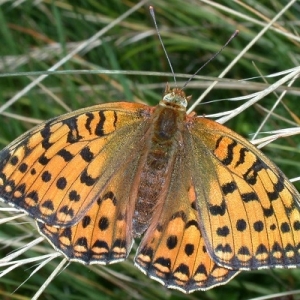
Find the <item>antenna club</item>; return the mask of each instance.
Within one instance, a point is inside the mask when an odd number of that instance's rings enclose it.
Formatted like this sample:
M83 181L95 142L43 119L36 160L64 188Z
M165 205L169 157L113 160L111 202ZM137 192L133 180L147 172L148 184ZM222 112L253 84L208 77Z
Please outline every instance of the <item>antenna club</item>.
M152 17L153 17L154 13L154 7L153 6L149 6L149 10Z

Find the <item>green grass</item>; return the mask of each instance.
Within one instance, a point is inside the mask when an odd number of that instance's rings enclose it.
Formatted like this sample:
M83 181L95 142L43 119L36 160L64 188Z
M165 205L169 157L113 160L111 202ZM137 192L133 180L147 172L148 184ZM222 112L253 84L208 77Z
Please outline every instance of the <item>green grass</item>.
M148 8L151 3L155 8L157 21L163 41L176 74L192 74L220 49L237 28L240 34L212 61L200 73L203 79L194 79L185 90L196 100L211 83L211 77L216 78L258 34L276 14L281 11L288 1L237 1L225 0L216 2L195 0L154 1L145 4L121 20L117 19L138 3L138 1L87 1L41 1L7 2L0 5L0 63L1 73L46 71L81 44L107 26L112 27L62 65L58 70L133 70L133 74L61 74L50 75L44 80L10 105L0 117L0 149L41 120L45 120L65 113L68 107L72 110L96 104L123 100L140 102L156 105L161 98L167 81L174 86L173 75L152 76L151 72L171 72L167 60L159 42ZM158 283L148 278L133 266L134 250L127 261L116 265L86 267L75 262L57 276L42 295L41 299L207 299L247 299L279 293L300 289L300 270L267 270L243 272L227 284L205 292L198 292L188 295L166 289ZM299 65L299 2L295 2L278 20L237 62L225 76L227 80L221 80L195 110L200 115L208 115L237 108L243 102L223 100L205 104L209 101L244 96L264 89L280 78L258 78L250 80L245 84L239 80L280 72ZM11 294L33 269L23 266L0 278L0 299L30 299L62 258L58 258L43 268L16 291ZM279 139L262 149L290 178L299 176L300 164L300 137L296 135ZM262 132L297 126L299 115L299 80L294 83L263 127ZM266 116L264 109L271 109L282 90L270 94L225 124L247 138L255 132ZM0 258L21 245L31 241L39 236L33 224L27 223L23 225L1 225L0 236L7 246L0 251ZM38 76L0 77L0 105L7 104L9 100ZM45 241L24 254L24 259L53 251ZM11 245L7 242L29 233L25 240ZM180 88L187 79L177 75L177 83ZM145 71L148 75L136 75L136 71ZM300 296L289 296L294 298L299 300Z

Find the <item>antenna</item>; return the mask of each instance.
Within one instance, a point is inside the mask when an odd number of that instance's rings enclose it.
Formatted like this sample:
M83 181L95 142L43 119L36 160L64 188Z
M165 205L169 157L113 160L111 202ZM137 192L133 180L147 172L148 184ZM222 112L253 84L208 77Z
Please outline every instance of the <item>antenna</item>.
M160 41L162 47L166 57L172 73L176 87L177 87L177 83L174 71L170 60L162 40L157 24L155 16L155 14L153 6L149 6L149 10L155 26L156 31ZM222 52L225 47L231 42L231 40L237 36L239 32L239 30L236 30L231 36L226 43L222 46L220 50L218 51L195 72L187 81L183 86L182 89L183 90L194 77L211 61L221 52Z
M172 73L173 75L174 81L177 88L177 83L174 71L168 55L163 43L158 27L156 21L155 14L153 6L150 6L149 8L151 16L153 20L157 34L159 38L161 45L163 49L169 65Z
M207 61L190 77L185 84L184 84L182 89L184 89L187 85L200 71L222 51L231 41L234 38L238 35L239 31L240 30L236 30L231 36L226 43L222 46L220 50L218 51Z

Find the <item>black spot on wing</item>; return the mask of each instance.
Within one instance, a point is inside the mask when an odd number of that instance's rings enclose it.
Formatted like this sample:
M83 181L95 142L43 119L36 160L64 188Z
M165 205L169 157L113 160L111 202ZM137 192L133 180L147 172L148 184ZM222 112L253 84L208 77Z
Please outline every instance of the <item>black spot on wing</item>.
M208 275L208 274L207 270L204 264L200 264L197 268L197 271L196 269L195 275L202 274L205 276L203 277L207 277Z
M84 250L88 250L88 243L86 238L85 237L81 237L77 239L75 243L75 246L77 246L77 245L82 247L86 249Z
M246 152L250 151L249 150L245 148L242 148L239 152L239 160L236 162L235 167L237 167L245 162Z
M186 214L182 211L179 211L175 213L171 216L171 220L173 220L177 218L181 218L184 222L185 223L187 222L187 218Z
M280 227L282 233L286 233L290 232L290 226L287 222L283 222Z
M232 193L236 190L237 190L237 186L236 182L232 181L233 182L229 182L225 184L224 184L221 186L222 190L222 191L224 194L225 195Z
M63 158L65 162L67 162L71 161L73 157L74 157L72 153L71 154L68 150L64 149L62 149L58 151L57 154L59 156Z
M73 143L80 141L82 138L82 137L79 133L77 122L77 118L70 118L62 121L64 125L66 125L69 129L69 131L67 137L67 142L72 144Z
M189 256L193 254L194 252L194 245L192 244L186 244L185 247L184 251L187 256Z
M243 219L239 219L238 221L237 219L236 225L236 229L241 232L245 230L246 230L247 226L247 222Z
M264 230L264 223L261 221L257 221L253 223L253 227L256 232L260 232Z
M10 164L14 166L16 166L18 164L19 160L20 159L16 156L12 156L10 160Z
M230 231L228 226L224 226L222 227L218 227L216 232L218 236L226 237L227 236L230 234Z
M297 220L295 221L294 222L293 226L294 230L298 231L299 229L300 231L300 221L298 220Z
M230 245L229 244L221 245L223 244L218 244L216 248L215 247L215 252L231 253L233 252L233 251Z
M116 206L117 202L117 199L115 195L112 191L108 191L107 193L102 196L102 197L97 200L97 204L99 205L104 201L109 199L112 200L113 205Z
M66 217L69 216L69 218L73 218L74 216L74 210L71 208L70 208L67 205L63 206L61 209L60 207L59 213L61 213L65 215Z
M244 180L251 185L255 185L257 181L258 173L260 171L267 168L267 167L264 162L257 158L255 162L252 165L243 175Z
M98 226L101 231L106 231L104 230L108 229L110 222L109 224L109 220L108 218L103 216L104 217L101 217L99 221Z
M71 240L72 236L72 231L70 227L66 227L68 228L65 228L61 234L62 237L66 237L67 239Z
M241 246L243 247L240 247L237 253L240 255L244 255L249 256L251 255L249 248L245 246Z
M171 265L171 260L168 258L162 257L157 258L154 262L154 267L156 264L161 265L169 269L170 269ZM161 269L160 271L162 272ZM167 273L169 273L168 271Z
M51 177L52 177L51 173L48 171L44 171L41 176L42 181L46 183L50 181L51 181Z
M278 242L275 242L272 247L272 252L278 252L282 253L283 249L282 248Z
M166 244L168 249L170 250L174 249L177 245L178 241L177 237L178 236L172 235L168 237L167 242Z
M44 154L40 156L38 160L39 163L44 166L48 164L50 160L51 159L47 158Z
M275 184L274 185L274 190L271 192L267 192L268 198L269 196L270 201L273 201L279 199L279 193L283 191L284 189L284 180L281 175L278 179L277 183Z
M94 114L90 113L86 113L87 119L85 124L85 128L87 129L90 134L92 134L91 123L94 118Z
M80 194L78 194L76 190L71 190L69 193L69 200L72 201L78 202L81 198Z
M19 167L20 168L18 168L21 173L25 173L27 171L28 167L29 166L25 163L21 163Z
M225 166L230 165L233 160L234 154L234 149L237 145L237 142L233 140L232 143L227 146L227 154L226 158L221 161Z
M54 211L54 206L52 201L51 200L47 200L43 202L41 206L44 208L48 209L46 210Z
M83 148L80 152L81 153L79 153L82 158L85 162L91 162L93 160L94 156L94 154L89 150L91 149L87 146Z
M95 134L100 137L104 136L105 134L103 126L104 126L106 119L105 115L103 111L100 111L99 114L99 119L100 119L97 125L96 124Z
M29 198L36 203L40 202L39 201L39 199L38 192L34 190L34 191L29 192L29 193L25 196Z
M109 246L108 246L107 242L106 242L102 240L98 240L93 244L92 248L100 248L100 249L102 248L108 251L110 250Z
M90 186L94 185L98 178L94 178L90 176L87 172L87 170L85 170L81 173L80 178L81 183L85 184L86 186Z
M122 239L116 239L113 244L112 248L117 248L115 247L120 248L125 248L126 246L126 240Z
M259 200L258 195L254 192L250 192L246 193L242 193L241 196L243 202L247 203L251 201L257 201Z
M174 273L176 274L177 273L181 273L185 275L186 277L190 277L190 273L189 268L187 265L182 263L183 264L181 264L176 268ZM179 277L178 279L180 279Z
M271 206L268 208L264 208L263 206L263 212L265 217L271 217L274 213L273 207Z
M258 255L266 254L268 255L269 253L265 245L263 244L261 244L257 247L256 252L255 254Z
M187 222L185 226L185 230L186 229L192 226L196 227L200 232L200 229L197 221L193 220L191 220Z
M218 215L223 216L225 214L226 210L226 204L224 200L223 200L221 204L222 205L211 205L209 208L210 213L215 216Z
M67 185L67 181L65 177L62 177L58 178L58 179L56 183L57 188L61 190L65 189Z
M82 222L82 227L85 228L91 223L91 218L90 217L86 215L86 216L83 217Z
M40 133L43 139L41 145L42 143L42 147L46 150L50 148L50 147L54 144L50 142L49 139L51 135L51 132L50 127L47 123L44 128L40 131Z
M145 256L147 256L151 259L149 260L152 261L154 254L154 252L152 248L148 247L144 246L146 247L143 247L140 251L141 254Z

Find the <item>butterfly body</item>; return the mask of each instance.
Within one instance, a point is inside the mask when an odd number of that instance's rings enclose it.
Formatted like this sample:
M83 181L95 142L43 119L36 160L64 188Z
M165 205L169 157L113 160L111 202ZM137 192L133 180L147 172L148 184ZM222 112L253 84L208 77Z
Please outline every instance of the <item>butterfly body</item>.
M130 193L134 200L133 232L136 236L140 236L148 228L155 213L159 210L160 203L164 203L165 194L170 184L171 174L168 170L173 169L175 159L179 154L183 156L184 150L183 140L184 124L186 117L185 109L181 109L182 107L176 104L167 102L163 100L155 109L150 122L150 126L146 129L145 136L145 143L139 163L139 169L136 177L134 181L133 187L138 187Z
M165 96L156 107L133 103L114 103L95 106L64 115L40 125L18 138L0 152L0 196L2 200L25 212L36 220L39 232L46 237L53 247L65 255L68 259L86 264L108 264L124 260L129 254L134 238L142 236L135 258L135 265L146 274L170 288L175 288L187 293L197 290L205 290L227 282L240 271L270 267L295 267L300 265L300 195L280 170L249 142L231 130L209 119L197 117L194 113L187 115L186 108L189 98L178 88L171 90L167 88Z

